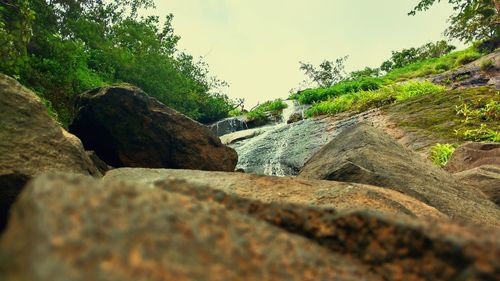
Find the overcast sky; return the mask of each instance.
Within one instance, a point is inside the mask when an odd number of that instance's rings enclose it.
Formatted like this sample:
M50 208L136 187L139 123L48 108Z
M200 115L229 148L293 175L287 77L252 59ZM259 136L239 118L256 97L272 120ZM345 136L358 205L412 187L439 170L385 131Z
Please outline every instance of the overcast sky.
M452 11L449 5L444 3L435 6L429 11L413 17L406 15L418 1L413 0L245 0L156 0L157 8L154 13L162 17L169 13L174 14L174 32L182 37L178 47L196 57L202 56L210 66L211 73L228 82L231 86L225 92L232 98L245 98L247 109L257 103L276 98L286 98L290 89L298 86L305 76L299 69L299 61L310 62L318 65L324 59L332 60L349 54L347 69L351 71L369 66L377 67L390 56L391 51L414 46L419 46L425 43L442 39L447 20Z

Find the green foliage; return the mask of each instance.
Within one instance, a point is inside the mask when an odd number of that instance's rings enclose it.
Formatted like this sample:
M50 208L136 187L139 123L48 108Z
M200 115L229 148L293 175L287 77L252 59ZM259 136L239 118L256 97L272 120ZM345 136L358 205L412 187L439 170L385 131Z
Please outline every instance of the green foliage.
M447 36L467 42L471 42L475 40L480 40L499 37L498 30L500 4L498 0L447 0L452 5L455 12L449 19L450 25L445 32ZM408 14L414 15L419 11L424 11L429 9L434 4L441 1L439 0L420 0L416 7Z
M378 107L395 102L401 102L414 97L431 94L442 91L445 88L426 81L425 81L423 82L411 82L398 85L389 85L375 91L367 91L353 92L339 96L330 100L314 103L312 107L306 111L306 116L309 117L328 114L329 115L335 115L342 112L351 110L359 112Z
M437 165L441 167L444 167L448 161L455 150L456 149L454 145L448 144L439 144L440 143L437 144L431 148L431 160Z
M481 55L477 53L464 53L458 57L455 64L457 65L455 66L460 66L465 65L474 61L481 57Z
M180 37L174 34L172 26L173 15L167 16L162 27L158 17L139 17L137 13L139 9L153 7L153 1L149 0L78 1L74 0L56 1L34 0L20 0L11 5L0 1L0 72L15 76L20 82L36 91L46 100L50 102L60 121L66 126L72 118L73 101L76 95L90 89L107 84L124 82L136 85L152 96L169 106L201 122L209 123L225 117L234 106L234 102L224 95L219 93L226 83L208 75L208 66L188 54L178 51L176 47Z
M237 117L242 115L243 114L242 111L238 108L231 110L228 112L228 116L231 117Z
M479 124L479 127L471 129L464 128L455 130L455 133L467 140L476 141L483 141L500 142L500 130L491 128L487 124L500 124L500 101L498 100L491 99L487 102L481 99L470 102L460 104L455 107L456 115L460 117L460 122L467 124ZM500 97L500 93L497 91L497 98Z
M300 70L303 70L310 80L316 83L320 87L329 87L345 79L345 63L349 57L345 56L337 59L334 61L324 61L316 68L313 64L300 62Z
M336 97L350 93L354 92L374 90L379 89L383 83L383 79L379 78L369 77L365 77L357 80L346 80L336 84L334 86L326 88L311 89L307 89L297 93L290 96L291 99L296 99L302 104L312 104L313 102L324 101Z
M381 74L381 69L377 68L374 68L366 67L362 70L350 72L350 80L356 80L365 78L370 77L379 77Z
M258 125L264 125L270 121L269 117L271 116L278 117L282 113L283 109L287 108L287 104L281 99L276 99L278 100L268 101L256 107L246 114L247 118L251 121L253 121Z
M383 63L381 67L381 70L388 72L395 69L402 68L408 65L421 61L433 58L438 58L447 54L457 48L449 44L443 40L435 43L428 43L418 48L414 48L404 49L400 51L393 51L391 58Z
M287 108L287 104L281 99L279 99L272 101L268 101L256 107L254 110L258 110L266 112L277 112Z

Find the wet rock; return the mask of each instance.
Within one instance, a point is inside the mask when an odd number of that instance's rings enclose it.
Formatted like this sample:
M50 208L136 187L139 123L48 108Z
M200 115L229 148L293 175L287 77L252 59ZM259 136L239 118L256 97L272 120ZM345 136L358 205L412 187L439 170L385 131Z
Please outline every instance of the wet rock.
M216 135L205 126L171 109L153 98L149 97L140 89L131 86L101 87L81 95L77 104L78 110L75 120L70 126L70 131L80 137L86 149L95 151L98 156L108 164L114 167L133 167L176 168L233 171L237 161L237 155L234 150L222 144Z
M320 150L309 160L300 173L300 177L311 179L320 179L363 183L393 189L415 198L437 209L450 217L491 225L500 226L500 210L480 191L457 181L446 172L425 161L413 152L405 148L385 133L365 124L360 124L352 128L346 129Z
M452 173L460 172L482 166L483 165L495 165L500 166L500 144L496 143L467 143L457 148L450 158L445 167L446 170Z
M209 129L213 132L218 136L221 136L235 132L249 129L247 122L243 117L230 117L232 118L227 118L219 121L213 124L209 125Z
M218 203L198 200L181 194L167 191L170 185L183 185L164 183L163 189L117 182L100 183L92 178L65 176L43 176L32 182L22 194L12 214L12 223L0 242L0 279L8 281L41 281L104 280L108 281L147 280L375 280L382 280L369 272L368 267L353 259L337 254L306 239L239 212L229 210Z
M487 195L491 201L493 201L496 205L500 206L500 166L488 165L484 165L471 169L454 174L455 177L460 181L471 185L480 189L483 193Z
M360 184L300 179L289 177L275 177L238 173L196 171L184 170L119 168L108 172L102 180L106 182L128 181L153 186L155 182L165 180L179 180L186 181L189 185L204 186L243 198L269 203L287 203L311 205L334 208L340 210L365 209L377 210L378 212L390 214L398 214L410 217L427 218L444 220L448 217L435 209L413 198L392 190Z
M85 152L79 139L67 132L49 116L47 110L39 98L32 92L24 87L11 77L0 74L0 207L0 233L3 229L9 207L28 179L39 173L50 171L63 171L97 176L101 175Z
M287 123L288 124L294 123L300 121L304 119L304 116L302 114L298 113L294 113L288 118Z

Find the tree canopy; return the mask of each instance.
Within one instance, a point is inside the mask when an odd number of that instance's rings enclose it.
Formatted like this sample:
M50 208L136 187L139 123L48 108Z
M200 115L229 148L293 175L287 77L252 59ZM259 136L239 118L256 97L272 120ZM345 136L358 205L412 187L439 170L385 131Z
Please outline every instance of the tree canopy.
M173 15L168 15L162 23L157 16L139 17L138 10L154 7L153 0L116 0L112 1L96 0L0 0L0 72L16 77L25 85L35 90L54 109L62 123L66 124L72 119L72 106L75 95L98 86L124 82L134 84L166 104L201 122L208 123L225 117L234 106L232 101L219 90L228 84L209 75L207 64L176 48L180 37L174 33L172 25Z
M447 0L453 7L454 13L450 18L450 25L445 32L447 36L467 42L471 42L477 40L482 40L491 39L498 40L499 34L499 27L500 21L499 17L500 9L500 0ZM436 3L440 2L442 0L421 0L409 14L410 15L414 15L418 12L427 10Z

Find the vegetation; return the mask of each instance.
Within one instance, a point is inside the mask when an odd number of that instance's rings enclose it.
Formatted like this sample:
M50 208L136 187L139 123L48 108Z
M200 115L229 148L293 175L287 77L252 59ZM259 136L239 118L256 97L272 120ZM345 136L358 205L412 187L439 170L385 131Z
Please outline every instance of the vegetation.
M269 115L276 117L280 115L283 109L287 108L287 104L281 99L276 99L278 100L268 101L256 107L246 114L247 118L252 121L256 122L258 124L265 124L269 122Z
M338 58L334 61L325 60L317 67L309 63L300 62L300 70L303 70L308 78L313 82L317 84L317 86L322 88L329 87L345 79L345 63L349 57L345 56L345 57ZM311 84L307 81L304 81L305 84Z
M444 167L447 163L456 148L453 145L449 144L439 144L440 143L437 144L431 148L431 160L437 165L441 167Z
M465 102L455 107L457 116L461 117L461 122L467 124L479 124L479 127L471 129L455 130L455 133L462 136L465 140L480 141L500 142L500 128L491 128L496 124L500 123L500 97L499 99L500 92L496 92L497 100L491 99L487 101L480 99Z
M126 82L136 85L155 98L197 120L207 123L226 117L229 111L234 108L234 102L220 92L226 83L208 75L208 68L206 64L196 60L190 55L176 49L180 37L174 34L172 26L173 15L168 15L162 27L158 17L138 17L138 10L153 7L153 0L108 1L74 0L56 1L34 0L18 0L16 1L0 1L0 72L13 76L25 85L36 91L50 105L60 122L67 126L72 117L72 106L75 95L95 87L115 83Z
M326 114L333 115L346 111L364 111L369 109L378 107L396 102L401 102L414 97L436 93L444 90L444 87L436 85L430 82L424 81L426 82L411 82L403 84L394 84L375 90L362 91L345 94L329 100L316 103L305 112L307 117L322 115Z
M449 19L450 25L445 32L447 36L467 42L471 42L477 40L498 40L499 38L498 29L500 8L500 0L447 0L452 5L455 12ZM418 12L428 10L433 5L441 0L420 0L416 7L408 14L414 15Z

